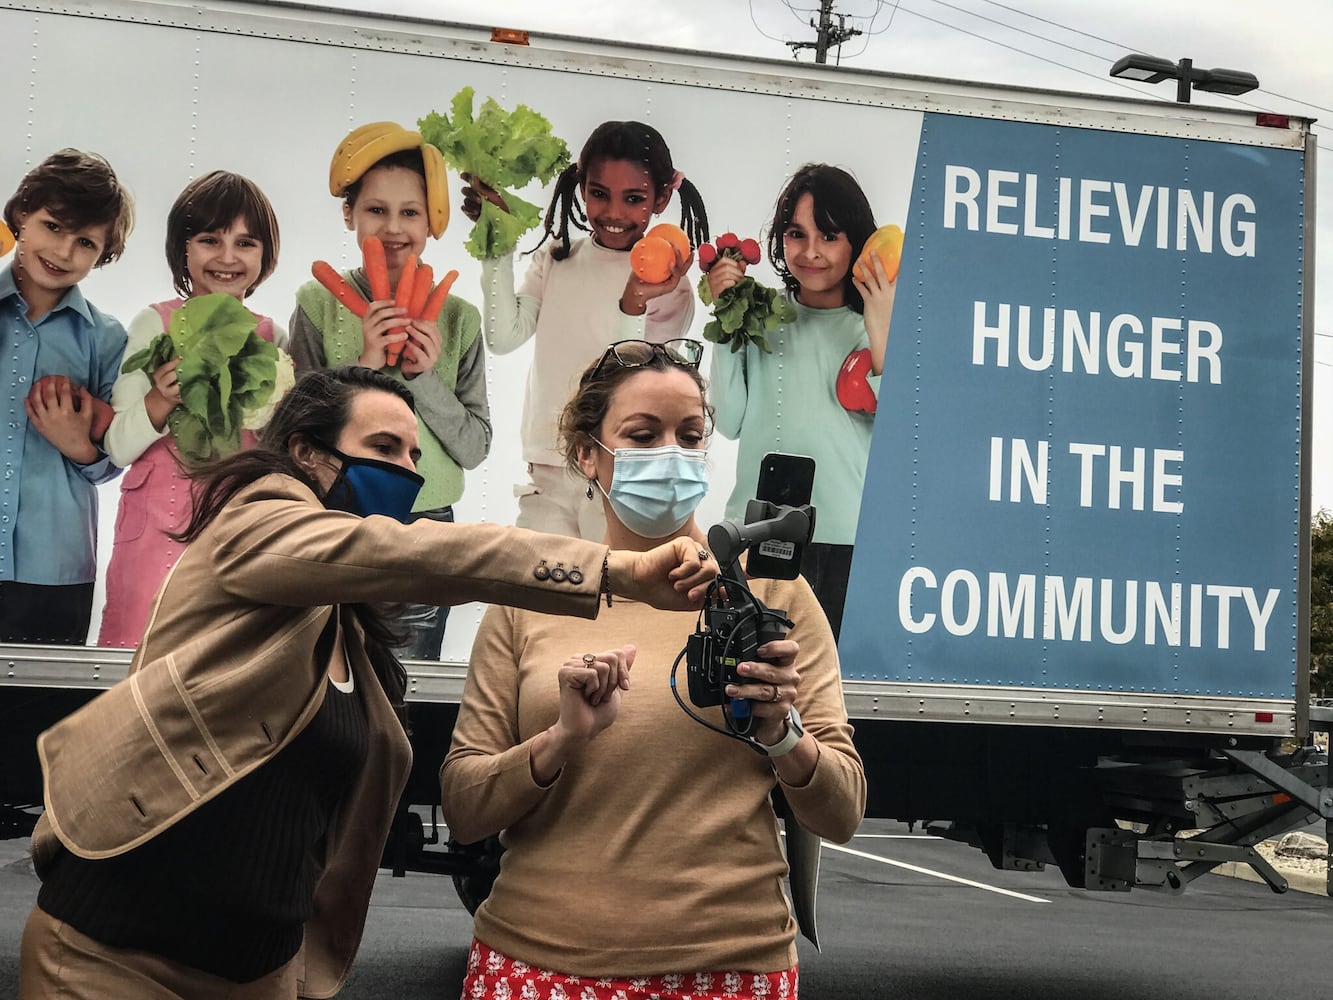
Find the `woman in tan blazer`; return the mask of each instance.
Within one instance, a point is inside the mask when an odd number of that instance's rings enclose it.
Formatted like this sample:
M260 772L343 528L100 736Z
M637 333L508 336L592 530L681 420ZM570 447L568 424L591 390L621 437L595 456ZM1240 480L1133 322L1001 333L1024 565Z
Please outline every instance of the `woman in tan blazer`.
M256 447L214 464L198 478L195 509L182 536L191 543L163 587L127 678L39 737L47 807L33 838L34 864L44 886L23 934L20 997L213 998L329 997L339 990L358 947L379 858L411 762L401 719L406 674L386 648L393 637L378 609L384 604L489 602L591 618L613 592L667 607L696 607L718 567L698 545L682 537L649 552L612 552L604 545L492 525L401 522L415 499L417 430L410 392L400 383L366 368L311 372L283 399Z

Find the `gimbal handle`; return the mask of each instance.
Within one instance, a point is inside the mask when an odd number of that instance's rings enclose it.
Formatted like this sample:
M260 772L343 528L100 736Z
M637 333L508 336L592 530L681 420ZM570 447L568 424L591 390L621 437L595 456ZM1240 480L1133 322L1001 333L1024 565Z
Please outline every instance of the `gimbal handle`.
M755 510L755 505L762 505L762 518L739 527L732 521L725 520L712 526L707 535L709 545L720 566L727 567L726 573L736 579L740 579L737 561L742 553L753 545L771 540L807 543L812 533L812 509L810 505L792 506L774 504L768 501L750 500L746 518Z

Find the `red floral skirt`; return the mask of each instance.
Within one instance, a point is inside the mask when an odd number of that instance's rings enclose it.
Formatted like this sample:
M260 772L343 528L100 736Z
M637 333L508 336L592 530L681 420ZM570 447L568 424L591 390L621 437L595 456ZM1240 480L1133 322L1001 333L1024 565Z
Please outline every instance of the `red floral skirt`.
M770 973L740 972L698 972L624 978L574 976L537 968L497 952L474 938L470 952L461 996L462 1000L797 1000L798 968Z

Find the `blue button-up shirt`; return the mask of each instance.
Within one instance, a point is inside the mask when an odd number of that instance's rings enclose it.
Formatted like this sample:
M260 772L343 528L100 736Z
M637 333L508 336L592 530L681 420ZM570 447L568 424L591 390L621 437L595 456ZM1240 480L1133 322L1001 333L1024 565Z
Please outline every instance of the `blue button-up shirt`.
M68 460L29 423L22 403L35 382L45 375L64 374L108 402L128 340L122 325L87 302L77 286L69 289L52 311L33 324L27 318L27 306L17 288L12 265L0 273L0 580L47 585L66 585L93 582L96 572L97 484L113 479L121 471L104 456L86 467Z

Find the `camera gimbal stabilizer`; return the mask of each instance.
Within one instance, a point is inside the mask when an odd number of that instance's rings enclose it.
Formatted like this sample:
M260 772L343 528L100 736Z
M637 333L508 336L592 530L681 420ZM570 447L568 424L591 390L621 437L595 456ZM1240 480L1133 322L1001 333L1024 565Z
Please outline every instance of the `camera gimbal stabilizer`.
M777 559L780 569L764 574L772 578L795 579L801 569L795 553L812 538L815 510L810 505L788 506L754 499L748 502L744 526L726 520L710 528L707 540L722 570L709 590L695 630L681 654L686 660L690 702L701 708L722 705L726 729L713 725L691 710L681 698L676 685L676 672L681 656L674 663L670 680L673 693L684 711L706 727L742 741L763 752L750 734L753 722L748 699L727 697L727 685L748 683L735 669L742 662L759 661L758 648L771 640L783 638L794 623L788 619L784 610L767 608L748 588L738 560L741 554L756 544L772 560ZM785 557L790 565L780 565Z

